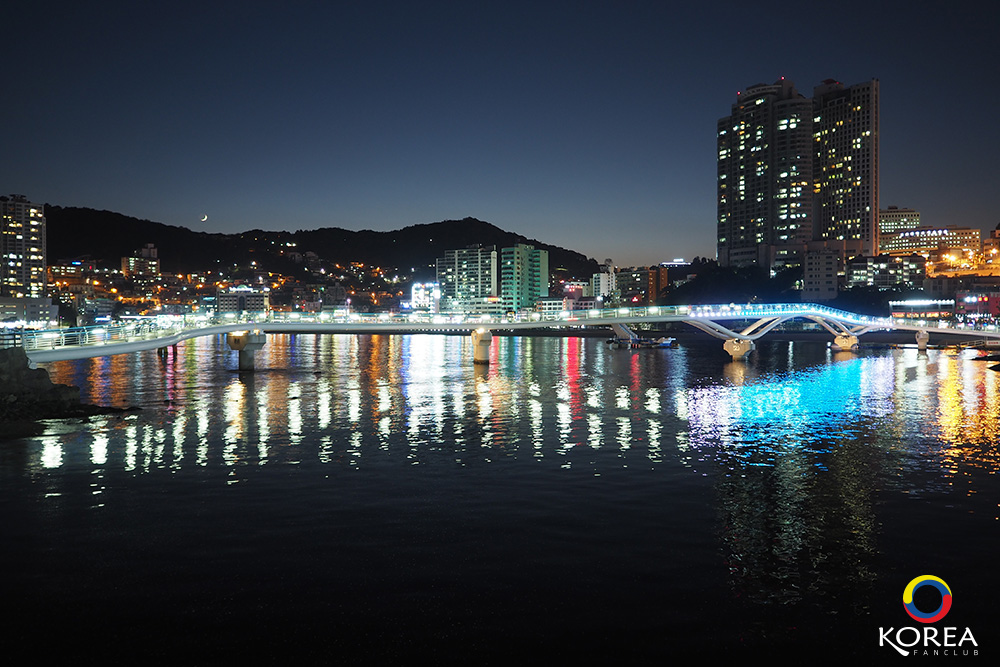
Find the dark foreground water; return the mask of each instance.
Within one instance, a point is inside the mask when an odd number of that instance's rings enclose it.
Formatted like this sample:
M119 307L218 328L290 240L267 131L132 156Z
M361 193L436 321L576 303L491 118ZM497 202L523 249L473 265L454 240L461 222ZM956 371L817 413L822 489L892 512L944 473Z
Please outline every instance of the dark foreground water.
M746 364L730 362L717 343L670 350L608 351L600 340L573 338L495 338L490 368L474 368L467 338L442 336L270 336L254 374L239 374L221 338L191 341L165 360L152 353L47 365L55 381L79 385L89 402L142 408L128 416L49 422L39 436L0 442L0 515L4 609L16 616L3 627L8 647L27 647L31 657L183 664L232 664L412 662L427 655L439 662L504 663L535 656L553 661L643 663L676 657L761 655L795 662L831 655L870 661L895 658L893 649L878 645L878 628L916 624L902 611L902 589L917 575L944 578L955 596L946 624L973 629L981 661L996 653L998 540L1000 375L966 353L906 350L835 354L816 343L766 343Z

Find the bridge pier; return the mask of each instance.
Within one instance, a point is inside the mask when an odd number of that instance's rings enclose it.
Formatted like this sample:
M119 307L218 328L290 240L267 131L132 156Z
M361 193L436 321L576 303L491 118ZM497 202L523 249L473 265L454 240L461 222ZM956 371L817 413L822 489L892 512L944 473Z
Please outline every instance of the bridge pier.
M929 339L929 333L925 330L918 330L916 333L916 341L918 350L926 350L928 345Z
M833 343L831 344L831 348L836 351L847 351L856 350L858 347L858 337L851 334L843 333L836 336Z
M474 364L488 365L490 362L489 358L492 339L492 335L490 331L484 328L480 328L472 331L471 336L473 344L473 360Z
M253 371L255 367L254 353L265 345L266 341L266 334L259 331L251 332L235 332L227 334L227 341L231 349L239 351L239 371Z
M751 340L735 338L730 338L725 341L723 346L725 351L731 355L734 361L741 361L746 359L751 351L755 350L755 343Z

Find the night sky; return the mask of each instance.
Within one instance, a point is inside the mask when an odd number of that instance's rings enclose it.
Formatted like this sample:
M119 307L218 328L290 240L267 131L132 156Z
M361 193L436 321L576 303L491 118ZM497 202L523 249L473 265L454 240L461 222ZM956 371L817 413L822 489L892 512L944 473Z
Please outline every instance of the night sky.
M787 77L807 96L826 77L852 84L878 77L881 87L881 204L920 209L924 223L995 227L1000 160L998 4L984 2L926 4L860 2L823 3L829 14L795 3L725 2L693 8L680 2L168 2L32 2L4 7L0 60L3 72L1 192L25 194L33 202L98 208L204 231L307 229L327 226L383 230L471 215L524 235L628 266L715 253L715 126L744 87Z

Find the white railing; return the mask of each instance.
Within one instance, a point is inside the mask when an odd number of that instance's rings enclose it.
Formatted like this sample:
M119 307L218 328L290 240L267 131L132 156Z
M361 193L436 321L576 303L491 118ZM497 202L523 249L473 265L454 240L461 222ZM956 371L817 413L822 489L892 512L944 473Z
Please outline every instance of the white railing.
M34 331L27 330L20 332L21 345L27 350L53 349L71 346L95 346L118 342L127 342L141 340L153 340L173 335L187 329L198 328L195 324L186 327L182 324L175 326L166 326L151 324L121 324Z
M181 334L222 326L279 324L284 331L293 324L330 325L347 330L356 325L403 331L416 325L425 330L430 327L442 329L461 328L466 330L476 325L499 328L509 325L525 328L536 324L540 327L567 326L585 326L607 322L634 323L638 321L660 322L704 320L756 320L767 318L819 317L874 329L925 329L970 334L1000 335L995 326L974 330L944 323L929 328L926 322L882 317L870 317L815 304L798 303L794 304L734 304L628 307L523 314L516 316L429 313L388 314L274 312L242 315L229 314L208 318L203 316L165 317L126 323L40 331L24 330L17 335L4 337L4 345L22 345L26 351L49 350L70 347L102 346L109 344L172 338Z

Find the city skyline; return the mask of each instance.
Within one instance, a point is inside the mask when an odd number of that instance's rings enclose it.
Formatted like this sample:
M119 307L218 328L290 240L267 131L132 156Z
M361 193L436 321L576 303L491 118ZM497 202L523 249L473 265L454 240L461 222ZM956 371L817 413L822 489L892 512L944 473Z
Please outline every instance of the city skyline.
M387 230L470 215L532 238L626 265L648 265L673 258L716 255L715 125L741 89L785 77L807 92L829 77L850 84L878 78L881 88L881 205L918 209L925 224L993 228L998 220L987 197L997 171L991 159L1000 131L984 118L998 101L988 16L957 11L945 16L917 15L900 2L876 7L847 3L833 17L816 12L787 17L774 6L743 8L729 2L698 10L658 4L552 3L475 8L453 3L388 3L280 8L263 4L157 5L39 3L10 10L10 24L31 27L3 45L8 77L20 100L0 111L8 157L0 168L0 190L24 194L31 202L104 209L201 231L226 232L334 227Z

